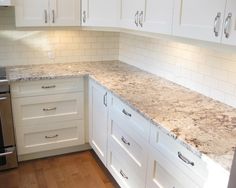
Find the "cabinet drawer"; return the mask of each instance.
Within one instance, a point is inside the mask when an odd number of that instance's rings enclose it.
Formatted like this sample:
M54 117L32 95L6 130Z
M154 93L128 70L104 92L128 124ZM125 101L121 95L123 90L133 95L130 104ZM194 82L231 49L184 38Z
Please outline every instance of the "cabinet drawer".
M146 150L147 146L147 142L142 138L140 138L138 134L135 134L135 132L131 132L130 130L126 128L127 125L120 122L116 120L113 116L113 114L111 114L111 123L109 129L109 137L110 141L114 142L119 145L126 154L141 168L145 168L147 159L147 154ZM139 154L143 153L142 154L142 155Z
M174 163L170 162L165 156L161 155L161 154L158 150L150 149L150 153L147 176L147 187L150 188L200 188L200 186L194 182L194 180L190 178L187 174L184 174L184 172L176 167Z
M207 164L199 157L193 153L176 141L176 140L164 133L155 126L153 125L151 129L151 136L150 141L152 146L153 146L171 160L173 161L176 166L188 174L190 173L194 175L196 180L197 178L200 182L207 177Z
M41 95L46 95L62 93L83 91L84 89L84 83L83 78L73 78L71 79L55 79L47 80L31 81L12 83L11 86L11 94L13 98L16 97L34 96Z
M112 141L111 141L109 145L108 154L108 168L110 172L122 188L144 188L145 186L146 168L140 168L140 166L135 163L124 151L116 142Z
M117 120L118 121L122 123L120 124L125 124L126 128L131 130L131 132L136 132L141 137L147 140L149 139L150 123L146 119L119 100L117 98L113 97L112 101L111 110L111 114L114 114L114 116Z
M83 119L83 92L73 93L54 95L44 96L40 96L21 98L12 98L14 116L15 124L16 126L23 125L27 125L39 123L56 121L63 120L79 119Z
M74 120L70 121L57 122L50 124L51 123L42 124L30 125L28 126L16 127L16 136L18 152L19 155L32 153L36 152L49 150L61 148L71 146L77 145L84 144L84 128L83 121L81 120Z

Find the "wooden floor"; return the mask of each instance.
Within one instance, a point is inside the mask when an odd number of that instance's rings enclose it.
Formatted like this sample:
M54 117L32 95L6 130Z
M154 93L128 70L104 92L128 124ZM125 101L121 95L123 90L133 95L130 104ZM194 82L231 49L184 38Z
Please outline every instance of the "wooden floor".
M117 184L96 156L92 150L83 152L65 155L42 159L19 163L19 168L2 172L0 172L0 188L115 188L119 187Z

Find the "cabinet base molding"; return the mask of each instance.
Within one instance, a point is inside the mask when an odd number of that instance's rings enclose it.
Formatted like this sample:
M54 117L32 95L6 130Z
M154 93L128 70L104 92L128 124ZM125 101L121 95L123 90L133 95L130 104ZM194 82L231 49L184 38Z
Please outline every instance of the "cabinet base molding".
M84 145L70 147L53 150L40 152L30 154L22 155L18 155L18 161L24 161L36 159L48 157L64 154L76 152L90 150L91 148L91 147L88 143L86 144L82 144Z

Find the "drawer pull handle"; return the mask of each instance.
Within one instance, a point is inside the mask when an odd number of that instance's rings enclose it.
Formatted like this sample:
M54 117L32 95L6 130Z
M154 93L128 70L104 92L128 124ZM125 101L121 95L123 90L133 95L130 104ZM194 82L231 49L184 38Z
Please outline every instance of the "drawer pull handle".
M56 85L53 85L49 86L42 86L42 89L49 89L56 88Z
M55 138L59 136L57 133L56 135L50 136L45 136L46 139L50 139Z
M122 140L123 143L129 146L130 146L130 143L122 136L121 140Z
M53 111L57 109L58 108L54 107L52 108L44 108L43 110L44 112Z
M190 166L194 166L194 162L191 161L184 156L183 156L181 152L178 152L178 156L181 160L187 164L192 165Z
M131 117L132 115L125 110L124 108L122 111L126 116L127 116Z
M107 106L107 91L103 97L103 103L106 108Z
M124 172L121 170L120 169L120 173L123 178L128 179L128 175L127 177Z

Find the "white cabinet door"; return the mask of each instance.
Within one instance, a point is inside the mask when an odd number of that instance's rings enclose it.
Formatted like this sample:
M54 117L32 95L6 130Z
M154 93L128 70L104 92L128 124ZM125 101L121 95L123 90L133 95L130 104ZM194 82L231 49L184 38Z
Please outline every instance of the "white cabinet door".
M129 29L136 29L141 28L140 24L139 23L139 18L140 14L144 14L145 4L145 0L122 0L121 3L121 27Z
M108 123L108 108L107 99L108 95L107 91L100 86L96 84L92 81L90 79L89 84L89 140L90 144L105 166L106 164L107 141Z
M80 26L80 0L50 0L50 22L52 26Z
M151 32L153 32L165 34L171 34L172 28L173 9L174 5L174 0L146 0L146 7L143 26L143 30Z
M50 21L49 20L49 1L47 0L16 0L15 11L16 22L16 26L24 27L27 26L48 26Z
M224 15L224 11L226 0L207 0L209 1L201 0L176 0L174 9L173 28L173 34L177 36L186 37L190 38L203 40L216 42L220 42L221 40L222 29L221 28Z
M120 0L82 0L82 13L81 11L82 17L82 25L85 26L90 26L109 27L116 27L120 26L118 25L120 17Z
M227 0L227 2L225 14L225 18L224 22L223 31L222 43L233 45L236 45L236 1L234 0Z

